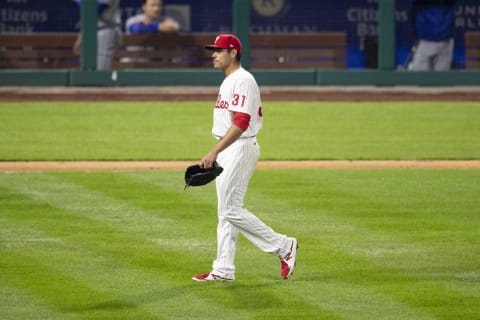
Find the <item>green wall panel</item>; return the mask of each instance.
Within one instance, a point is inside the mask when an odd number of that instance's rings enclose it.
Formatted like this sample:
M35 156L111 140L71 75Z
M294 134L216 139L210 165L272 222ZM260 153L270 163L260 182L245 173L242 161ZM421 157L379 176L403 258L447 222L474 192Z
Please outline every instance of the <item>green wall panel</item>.
M68 84L68 79L69 75L68 71L62 70L49 71L29 70L0 70L0 86L63 86Z
M61 70L52 71L30 70L0 70L0 86L219 86L224 77L223 72L213 69L158 69L157 70L99 71ZM255 76L259 85L284 86L330 86L334 85L343 86L480 86L480 72L476 71L421 72L368 70L326 70L306 69L284 70L257 70L253 69L252 72Z

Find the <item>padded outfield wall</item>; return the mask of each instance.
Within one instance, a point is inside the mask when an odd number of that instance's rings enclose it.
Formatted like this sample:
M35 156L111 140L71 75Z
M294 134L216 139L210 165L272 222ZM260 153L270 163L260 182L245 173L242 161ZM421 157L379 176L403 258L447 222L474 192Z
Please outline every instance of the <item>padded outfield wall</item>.
M376 0L346 0L336 1L280 0L274 1L236 0L232 2L219 0L167 0L165 11L179 20L184 32L235 32L245 39L248 32L266 32L343 31L347 33L347 70L321 70L315 69L287 70L251 70L264 85L476 85L480 84L479 70L465 70L464 35L466 31L480 30L480 3L476 0L458 0L456 25L455 54L451 72L433 73L417 73L407 72L402 69L413 41L410 12L412 1ZM210 70L175 69L98 72L81 68L81 70L0 70L0 85L60 85L73 86L108 85L218 85L218 75ZM82 25L79 8L71 1L53 4L30 0L6 0L5 5L0 8L1 17L0 32L28 32L77 31ZM121 0L123 21L137 12L140 0Z

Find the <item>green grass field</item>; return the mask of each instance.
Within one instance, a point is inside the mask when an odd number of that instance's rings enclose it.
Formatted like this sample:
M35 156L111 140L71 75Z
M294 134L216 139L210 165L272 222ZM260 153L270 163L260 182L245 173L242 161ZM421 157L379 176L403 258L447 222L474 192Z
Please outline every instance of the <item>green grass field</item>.
M183 171L0 173L0 319L402 319L480 319L480 170L257 170L250 185L245 205L277 231L296 236L300 245L296 272L289 280L281 280L279 259L261 252L241 236L236 258L237 280L227 283L197 283L190 280L193 274L209 271L216 251L216 203L213 185L183 190ZM480 159L480 105L473 103L269 103L266 107L265 127L260 137L263 159ZM26 103L0 104L0 160L147 159L198 159L214 142L210 139L211 107L203 103Z
M264 126L259 137L262 148L262 159L480 159L480 103L457 103L448 102L442 103L402 103L384 102L343 103L269 102L264 104ZM56 103L0 103L0 142L0 160L76 160L81 159L118 160L133 159L146 160L187 160L201 158L206 150L214 143L211 134L212 102L110 103Z

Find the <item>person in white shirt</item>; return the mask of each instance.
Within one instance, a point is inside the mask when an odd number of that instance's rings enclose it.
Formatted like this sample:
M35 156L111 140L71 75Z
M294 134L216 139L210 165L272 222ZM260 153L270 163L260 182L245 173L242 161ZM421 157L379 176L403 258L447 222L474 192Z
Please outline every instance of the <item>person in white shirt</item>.
M206 49L211 50L214 68L223 70L225 77L222 83L213 112L213 125L212 134L217 140L217 144L200 160L200 166L209 169L216 160L224 169L221 175L216 178L216 187L218 206L217 247L217 256L213 263L211 272L195 275L192 279L196 281L223 281L235 279L235 266L234 262L238 236L239 231L256 246L263 251L279 257L281 264L281 278L286 279L291 276L296 265L297 239L276 232L252 213L243 207L244 199L250 179L254 172L259 156L259 145L256 135L262 127L262 105L259 88L252 74L243 68L240 63L242 45L239 39L233 34L222 34L216 37L214 44L206 45Z

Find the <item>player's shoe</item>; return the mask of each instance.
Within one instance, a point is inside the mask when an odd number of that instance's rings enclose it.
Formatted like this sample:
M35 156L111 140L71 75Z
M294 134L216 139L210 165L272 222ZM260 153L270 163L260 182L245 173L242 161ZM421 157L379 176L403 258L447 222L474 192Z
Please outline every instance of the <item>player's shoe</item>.
M232 281L233 279L224 278L220 276L214 274L210 272L208 273L196 275L193 278L192 276L192 280L200 282L207 281Z
M288 279L288 277L292 275L295 267L296 265L296 254L298 247L298 243L296 239L294 238L290 238L291 242L291 244L290 251L282 258L280 258L281 266L281 277L284 279Z

